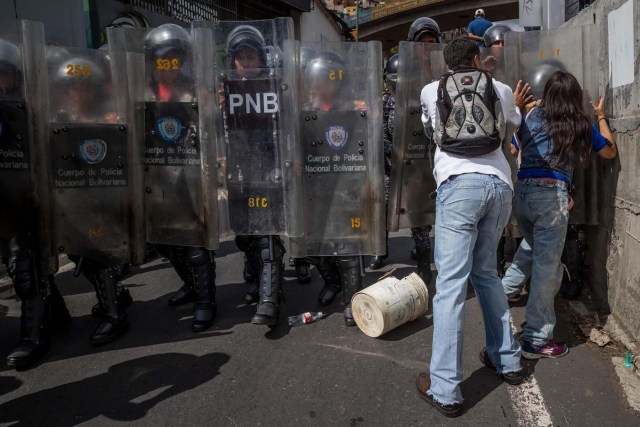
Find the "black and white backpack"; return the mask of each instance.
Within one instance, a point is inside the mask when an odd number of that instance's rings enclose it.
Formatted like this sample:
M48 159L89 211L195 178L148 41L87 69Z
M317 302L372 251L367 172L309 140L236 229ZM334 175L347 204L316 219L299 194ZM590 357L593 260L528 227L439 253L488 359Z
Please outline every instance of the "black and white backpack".
M490 153L500 147L505 135L505 123L500 102L496 93L491 76L484 71L477 69L467 69L450 72L443 75L439 82L437 99L436 120L434 132L434 140L442 151L453 154L466 157L475 157Z

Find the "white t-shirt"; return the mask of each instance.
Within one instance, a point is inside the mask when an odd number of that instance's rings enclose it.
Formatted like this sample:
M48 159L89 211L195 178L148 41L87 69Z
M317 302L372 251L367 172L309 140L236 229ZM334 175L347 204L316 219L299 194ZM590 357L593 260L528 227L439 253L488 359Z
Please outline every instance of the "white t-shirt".
M451 176L469 173L477 173L497 176L513 189L510 165L505 157L501 147L488 154L475 157L463 157L441 151L439 147L436 147L434 162L434 177L438 187ZM521 124L521 114L515 103L513 92L508 86L494 79L494 87L501 104L506 122L516 128ZM422 123L426 126L428 122L435 123L436 117L436 111L437 91L439 82L436 81L425 86L421 92L422 118ZM512 135L505 135L509 142Z

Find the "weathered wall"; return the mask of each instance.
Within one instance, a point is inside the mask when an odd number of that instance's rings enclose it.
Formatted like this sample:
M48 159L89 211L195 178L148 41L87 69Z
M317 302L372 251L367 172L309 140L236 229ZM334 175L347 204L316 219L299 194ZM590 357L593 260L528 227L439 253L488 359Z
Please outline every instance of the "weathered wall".
M294 20L295 30L295 36L296 40L313 42L320 41L339 41L343 39L339 31L337 24L323 4L321 0L314 0L314 9L309 12L300 13L295 11L291 14Z
M640 341L640 124L640 0L599 0L564 25L571 26L596 24L596 51L584 54L595 54L600 95L606 96L607 114L615 134L619 153L618 159L611 161L598 160L600 196L599 210L600 226L589 227L587 234L589 247L588 251L589 281L593 294L602 311L609 314L606 326L609 331L628 345L638 348ZM613 88L610 65L608 14L630 1L633 7L634 45L628 52L634 65L634 83Z

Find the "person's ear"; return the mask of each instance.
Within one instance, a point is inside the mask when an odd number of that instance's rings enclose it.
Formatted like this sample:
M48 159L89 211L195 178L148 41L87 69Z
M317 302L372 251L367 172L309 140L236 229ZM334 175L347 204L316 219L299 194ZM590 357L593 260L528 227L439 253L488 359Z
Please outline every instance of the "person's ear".
M479 54L475 54L473 58L472 63L475 68L482 68L482 66Z

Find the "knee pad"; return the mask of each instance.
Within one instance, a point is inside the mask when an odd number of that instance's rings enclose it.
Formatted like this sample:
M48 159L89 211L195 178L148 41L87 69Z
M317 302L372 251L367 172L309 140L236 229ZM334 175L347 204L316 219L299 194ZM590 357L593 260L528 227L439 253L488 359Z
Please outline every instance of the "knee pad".
M272 236L273 248L273 253L271 253L270 241L269 236L261 236L258 240L258 246L260 253L261 258L263 262L270 262L273 260L281 260L286 252L282 243L278 236Z
M13 281L16 294L23 299L34 296L38 292L37 277L31 257L15 256L11 256L8 260L8 273Z
M213 251L210 251L204 248L191 247L188 251L187 261L190 266L195 267L203 266L214 262L214 256Z

